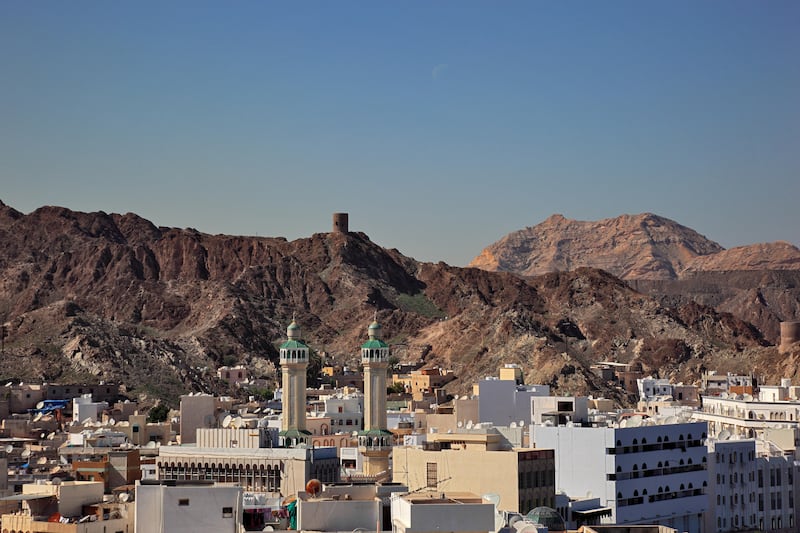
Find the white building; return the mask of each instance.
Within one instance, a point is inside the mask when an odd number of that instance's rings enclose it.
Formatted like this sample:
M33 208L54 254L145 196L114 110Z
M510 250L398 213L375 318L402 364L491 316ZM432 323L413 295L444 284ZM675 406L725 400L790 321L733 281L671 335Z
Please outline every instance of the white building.
M786 533L797 531L795 513L798 506L798 492L794 486L798 473L798 467L792 457L767 441L757 441L753 439L731 440L708 440L711 509L707 517L707 530L721 532L749 529Z
M549 385L518 385L515 381L490 377L478 382L478 406L480 422L489 422L497 426L508 426L513 422L519 423L521 420L525 426L531 423L531 398L536 397L548 397L550 393Z
M702 532L704 525L704 514L708 508L708 495L707 450L703 442L706 437L706 423L688 423L645 425L629 427L532 426L532 436L537 447L555 449L556 471L556 490L565 492L571 497L600 497L602 504L611 509L611 517L605 523L628 524L657 524L676 528L681 531Z
M718 397L703 396L703 409L693 413L693 419L708 422L708 434L715 436L725 431L732 436L770 440L780 445L784 441L776 434L781 433L791 434L791 448L795 449L800 427L800 401L788 397L789 387L762 387L762 396L768 399L757 399L748 394L736 395L724 394Z
M639 392L639 400L650 400L659 397L668 396L671 398L673 394L673 386L668 379L660 378L648 377L637 379L637 384Z
M212 483L197 482L193 484L166 484L159 482L154 484L150 483L136 483L136 517L135 533L239 533L242 520L242 488L237 486L219 486Z
M109 406L107 402L92 402L92 394L84 394L79 397L73 398L73 405L72 410L73 420L81 422L88 421L95 422L99 420L99 415L101 415L104 409L108 409Z
M393 494L391 501L392 531L399 533L417 533L441 531L468 533L484 533L497 530L495 519L495 505L487 499L470 493L437 493L408 494L404 495Z
M311 494L305 491L300 491L297 496L297 530L302 531L353 531L357 530L374 531L387 531L392 529L390 517L391 508L387 502L394 493L407 493L407 488L402 484L326 484L321 487L321 493Z
M323 410L312 410L308 416L313 417L330 418L330 434L340 431L351 432L355 430L361 430L363 427L363 407L364 395L358 392L346 394L342 393L321 397L324 406Z

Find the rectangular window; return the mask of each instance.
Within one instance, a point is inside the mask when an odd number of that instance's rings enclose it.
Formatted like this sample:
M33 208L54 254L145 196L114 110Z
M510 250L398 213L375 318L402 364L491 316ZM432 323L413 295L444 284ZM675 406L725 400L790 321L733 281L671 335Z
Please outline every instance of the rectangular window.
M222 517L225 518L231 518L233 515L233 508L231 507L223 507L222 510Z
M179 499L178 504L180 506L189 506L189 499Z
M426 486L429 488L437 488L438 482L437 463L432 463L428 462L430 463L426 463Z

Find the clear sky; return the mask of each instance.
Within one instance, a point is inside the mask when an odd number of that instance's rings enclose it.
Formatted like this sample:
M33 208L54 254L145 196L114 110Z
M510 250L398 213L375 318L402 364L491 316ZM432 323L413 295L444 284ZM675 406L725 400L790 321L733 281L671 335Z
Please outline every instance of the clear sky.
M483 247L512 231L537 224L555 212L583 221L649 211L671 218L727 246L778 240L800 241L800 1L544 2L530 1L286 2L34 2L0 1L0 200L25 213L47 204L84 211L135 212L163 226L194 227L203 232L296 238L330 230L332 212L350 212L350 229L366 232L375 242L421 260L466 265Z

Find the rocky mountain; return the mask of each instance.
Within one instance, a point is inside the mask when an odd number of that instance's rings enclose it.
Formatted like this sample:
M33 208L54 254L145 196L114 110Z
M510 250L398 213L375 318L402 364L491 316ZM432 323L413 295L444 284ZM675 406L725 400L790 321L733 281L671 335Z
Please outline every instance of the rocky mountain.
M486 270L511 272L526 276L534 276L552 272L573 270L582 266L603 269L622 279L676 279L689 263L699 256L704 256L722 251L721 246L694 231L671 220L646 213L637 215L627 215L596 221L580 221L568 219L560 215L553 215L540 224L511 233L484 249L469 265Z
M684 278L700 272L766 271L780 270L800 271L800 249L789 243L780 241L771 243L761 243L737 247L711 254L694 257L685 265L680 277Z
M649 213L590 222L570 220L556 214L536 226L512 233L489 246L471 262L471 266L494 271L506 271L529 276L583 266L603 269L626 280L632 287L654 297L664 306L671 307L695 302L732 314L756 326L771 343L779 341L779 322L787 320L800 320L800 250L790 243L780 242L749 245L726 250L692 230L670 220Z
M692 302L667 307L604 271L585 268L527 279L512 274L418 262L393 249L378 247L363 233L320 233L290 242L281 238L210 235L189 229L159 227L133 214L81 213L58 207L44 207L26 215L0 203L0 322L7 323L0 379L48 380L58 382L102 379L124 383L131 395L175 401L177 395L191 390L223 391L214 371L219 365L244 363L259 377L276 378L277 348L293 315L297 320L309 345L330 362L355 365L367 325L376 313L395 355L402 360L424 359L425 364L453 368L460 378L447 386L454 394L468 391L473 381L496 372L503 363L521 363L528 382L550 383L556 391L579 393L593 391L619 396L619 390L599 381L589 368L596 360L641 361L646 370L688 381L695 379L702 368L737 371L762 371L770 376L797 373L797 367L776 367L777 348L768 346L757 328L730 315Z

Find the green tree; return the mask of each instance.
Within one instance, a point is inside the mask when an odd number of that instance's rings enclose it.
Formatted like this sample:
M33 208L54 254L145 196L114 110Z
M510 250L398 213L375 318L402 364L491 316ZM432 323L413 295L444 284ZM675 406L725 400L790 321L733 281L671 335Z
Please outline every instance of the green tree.
M151 423L160 423L166 421L170 410L168 406L164 404L159 404L150 409L148 416L147 421Z

